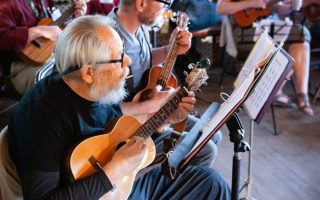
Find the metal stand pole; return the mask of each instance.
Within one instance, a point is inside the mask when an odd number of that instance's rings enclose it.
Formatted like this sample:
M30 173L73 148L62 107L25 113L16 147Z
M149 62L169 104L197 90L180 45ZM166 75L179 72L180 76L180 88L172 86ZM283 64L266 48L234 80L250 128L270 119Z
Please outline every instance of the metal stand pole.
M247 188L247 193L245 197L240 199L243 200L253 200L255 199L251 197L252 187L253 181L251 177L252 161L252 151L253 150L249 151L248 162L248 172L247 170L248 175L246 176L248 176L244 183L244 184L240 190L239 194L244 188ZM254 122L252 119L250 125L249 143L249 144L252 150L253 140L254 126Z
M230 141L234 143L234 152L233 161L232 180L231 199L233 200L237 200L239 199L239 195L240 175L240 171L241 159L240 152L250 151L250 147L248 143L242 140L244 136L244 130L240 121L239 116L235 112L226 123L230 133L229 135L230 137Z

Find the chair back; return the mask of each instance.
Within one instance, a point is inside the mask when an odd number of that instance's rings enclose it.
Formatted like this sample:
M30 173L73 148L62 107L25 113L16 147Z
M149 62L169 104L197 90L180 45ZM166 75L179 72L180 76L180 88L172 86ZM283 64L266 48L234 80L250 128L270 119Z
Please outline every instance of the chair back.
M51 74L55 63L55 62L54 58L53 60L51 60L42 67L37 71L35 79L35 83L39 82L42 79L47 76Z
M14 164L10 158L8 149L7 134L8 128L7 126L1 131L0 136L0 199L4 199L2 200L9 199L18 200L23 199L22 192L21 183L20 178L19 178Z

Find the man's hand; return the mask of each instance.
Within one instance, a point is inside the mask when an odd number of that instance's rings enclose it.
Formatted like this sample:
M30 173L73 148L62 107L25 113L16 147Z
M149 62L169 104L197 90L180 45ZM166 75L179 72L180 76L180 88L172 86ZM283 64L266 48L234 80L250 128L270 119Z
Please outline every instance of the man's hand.
M36 26L28 29L28 42L30 42L35 39L42 36L53 41L56 41L58 36L61 32L61 29L57 26Z
M168 87L163 91L161 91L161 86L157 86L150 95L150 99L148 101L147 99L149 107L145 109L149 111L147 115L146 119L148 119L152 116L166 103L181 89L179 88L175 89ZM193 111L194 109L194 105L196 101L194 92L188 92L188 96L187 97L183 97L179 105L178 109L169 116L165 123L176 123L181 121L185 119L189 113Z
M110 181L117 186L117 183L122 180L122 178L126 176L131 175L133 171L137 169L141 163L143 158L146 153L146 141L144 138L135 136L133 138L129 139L130 140L117 151L115 153L113 157L109 163L103 167L103 169Z
M140 107L142 108L139 113L134 114L134 116L138 118L141 123L144 123L157 112L158 112L161 107L166 103L168 102L168 101L176 91L175 89L171 87L167 87L164 91L162 91L162 87L159 85L157 85L152 91L149 95L149 99L141 103Z
M191 41L192 35L189 31L185 31L179 30L178 26L171 34L170 39L170 43L171 45L174 41L174 36L177 34L176 38L179 46L178 49L178 55L180 55L184 54L190 49L191 45Z
M194 110L194 106L196 102L195 96L194 92L190 91L189 91L187 97L183 97L181 103L180 101L179 106L177 110L168 118L168 122L173 123L177 123L187 118L188 114Z
M167 103L171 96L175 93L175 89L171 87L164 88L166 89L162 91L162 87L159 85L157 85L152 91L149 95L149 97L147 105L148 105L148 109L145 109L149 112L147 113L152 115L154 114L166 103Z

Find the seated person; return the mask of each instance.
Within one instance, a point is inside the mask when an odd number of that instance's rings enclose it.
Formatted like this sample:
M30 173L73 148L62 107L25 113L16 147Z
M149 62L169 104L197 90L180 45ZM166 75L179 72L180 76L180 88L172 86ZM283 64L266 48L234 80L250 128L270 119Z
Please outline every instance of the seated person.
M120 0L119 7L114 9L108 16L115 20L117 26L117 30L124 43L126 51L132 60L130 67L130 71L133 77L126 82L128 82L127 87L129 94L129 96L122 105L122 109L128 114L136 116L140 116L147 110L151 114L156 112L159 108L159 101L164 91L158 88L153 91L153 94L150 99L142 102L136 101L132 101L132 98L147 85L146 81L148 78L148 70L153 66L159 66L166 58L173 40L174 36L178 32L177 38L179 47L178 48L177 55L182 55L186 53L190 47L191 33L184 30L179 31L177 27L172 33L169 44L163 47L156 48L152 48L150 42L150 36L148 30L148 26L153 25L157 19L170 5L170 1L156 0L143 1L137 0ZM201 153L204 159L200 162L206 166L211 166L213 163L217 154L217 144L220 143L222 137L220 130L207 144ZM166 128L163 133L155 136L155 143L162 141L163 138L170 136L172 129ZM195 117L189 116L186 131L190 129L196 121ZM158 145L161 151L161 144Z
M296 94L294 101L300 110L307 115L312 116L314 113L309 101L308 94L309 67L310 63L310 34L307 28L294 24L291 29L291 31L286 40L285 45L289 53L295 60L293 67L293 71L295 75L296 85L295 83ZM219 0L217 6L217 12L222 15L231 15L243 10L251 8L265 8L267 4L265 0L251 0L239 1L235 2L228 0ZM301 5L301 0L291 0L289 1L282 1L276 4L272 9L278 14L279 18L281 18L289 14L293 9L298 10L302 4ZM233 36L236 44L240 42L242 38L242 34L247 35L250 37L245 42L253 41L252 35L254 35L255 29L250 27L246 28L242 28L233 23L232 26L233 32ZM282 89L280 89L275 100L283 105L294 106L288 96L283 94ZM252 43L249 48L246 46L247 49L251 49L254 43ZM244 47L244 45L238 45L238 49Z
M23 94L34 85L36 72L43 66L31 64L24 61L16 54L27 46L30 42L39 37L43 37L51 40L56 41L58 35L61 31L58 26L41 25L37 25L41 18L50 17L50 11L54 4L52 0L20 0L22 1L9 0L2 3L0 7L0 50L1 54L0 58L0 62L4 69L4 73L10 76L12 83L19 94ZM77 17L86 13L86 4L81 0L77 0L75 3L75 11L74 15Z
M8 145L10 155L16 166L21 182L24 199L99 199L104 195L109 194L113 188L114 192L122 189L117 187L124 177L130 175L138 166L146 154L146 139L141 137L134 137L115 152L111 160L93 174L79 180L73 181L67 175L67 169L65 161L68 157L68 151L83 140L89 137L104 133L106 125L111 119L122 116L121 101L126 94L124 87L131 60L124 51L122 41L118 34L112 27L109 18L102 16L86 16L75 19L59 36L56 46L55 53L56 67L59 73L49 75L36 84L28 93L24 95L12 116L8 128ZM153 169L135 181L128 199L230 199L230 191L228 186L221 176L212 169L207 167L190 165L173 180L162 176L160 167ZM194 93L189 91L188 96L183 98L177 110L167 119L174 122L182 120L193 109L195 102ZM159 100L162 104L168 100L174 91L165 91ZM126 127L131 125L126 123Z

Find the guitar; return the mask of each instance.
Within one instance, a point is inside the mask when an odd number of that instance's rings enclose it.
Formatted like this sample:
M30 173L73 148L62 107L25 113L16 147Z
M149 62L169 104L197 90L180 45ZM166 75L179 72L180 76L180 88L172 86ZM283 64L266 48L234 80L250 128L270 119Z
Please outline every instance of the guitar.
M111 132L89 138L80 143L73 151L70 156L69 167L74 179L77 180L84 178L96 172L95 166L99 165L102 166L106 165L111 159L115 151L121 147L130 137L137 136L147 138L146 147L147 145L147 150L142 161L137 169L133 171L131 175L124 177L119 185L114 190L107 193L101 199L127 199L130 193L135 177L140 169L142 169L150 164L155 157L156 152L154 143L150 137L163 123L178 107L178 105L182 98L188 95L186 87L182 87L180 91L170 100L155 114L146 122L142 125L135 117L128 115L123 116L119 118ZM208 77L205 69L197 68L195 67L189 74L186 80L189 90L198 90L201 85L204 84Z
M308 20L312 22L319 21L320 19L320 5L318 4L311 4L311 5L304 7L303 10L304 15Z
M264 17L266 17L271 14L273 5L274 5L280 1L282 0L271 0L267 5L265 9L255 8L251 8L243 10L238 12L233 15L235 21L238 26L243 27L248 27L252 25L257 19Z
M133 102L139 102L147 100L150 93L157 85L161 85L163 90L167 86L174 87L172 88L177 88L177 81L176 77L172 74L172 70L176 59L178 54L178 42L176 37L177 35L174 37L174 41L170 48L169 52L164 63L163 67L157 66L152 67L150 70L148 79L148 83L145 89L142 90L135 95L133 99ZM186 14L182 12L178 12L177 26L182 30L187 30L188 20L189 20Z
M18 56L26 62L38 66L43 65L51 56L54 50L55 42L51 40L44 37L39 37L28 43L24 49L19 52L18 51ZM56 21L54 21L50 18L42 18L39 22L37 26L43 26L54 25L59 26L63 24L66 20L68 18L72 15L74 11L74 7L72 6L66 10L64 14L59 17Z

